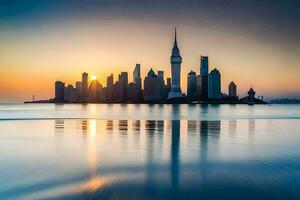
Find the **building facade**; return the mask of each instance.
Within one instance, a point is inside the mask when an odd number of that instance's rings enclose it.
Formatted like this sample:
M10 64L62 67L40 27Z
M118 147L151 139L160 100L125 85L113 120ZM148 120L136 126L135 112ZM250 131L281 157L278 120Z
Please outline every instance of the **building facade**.
M195 98L197 95L197 77L195 72L194 71L190 71L188 74L187 79L187 96L190 98Z
M170 61L171 59L171 73L172 81L170 91L168 95L168 99L177 98L183 97L182 94L180 83L181 68L182 58L180 54L180 51L177 44L177 36L176 27L175 30L175 38L173 46Z
M208 77L208 99L221 99L222 95L221 94L221 76L220 72L216 69L213 69L210 73Z
M157 76L151 68L144 80L144 86L143 95L143 99L146 101L159 101L163 100L163 96L162 91L164 87L163 80L162 78Z
M208 99L208 80L209 64L208 57L206 56L201 56L200 61L200 67L201 83L201 99L205 100Z
M228 90L229 94L229 97L237 97L237 88L236 84L232 81L229 85L228 88L229 92Z
M64 101L64 99L65 85L66 84L60 81L56 81L55 84L55 100L56 102L60 102Z
M140 89L142 89L141 80L141 71L140 73L141 68L140 64L136 64L135 68L133 72L133 83L137 85Z
M107 95L106 93L106 100L109 101L113 101L113 90L114 90L113 86L114 88L113 84L114 86L113 79L113 74L111 74L111 75L107 77L106 88L107 88L106 91Z
M81 88L82 86L81 90L82 94L81 92L81 98L79 98L83 101L87 101L88 97L88 73L84 72L83 74L82 72L82 80L81 84L82 84Z

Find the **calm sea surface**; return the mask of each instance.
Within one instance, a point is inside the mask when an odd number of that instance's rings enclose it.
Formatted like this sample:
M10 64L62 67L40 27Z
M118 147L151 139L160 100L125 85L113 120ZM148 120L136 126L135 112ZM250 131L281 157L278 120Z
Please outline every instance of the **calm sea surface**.
M300 105L259 105L255 106L241 105L163 105L89 104L85 105L75 104L62 105L46 104L0 104L0 199L131 199L281 199L300 199Z

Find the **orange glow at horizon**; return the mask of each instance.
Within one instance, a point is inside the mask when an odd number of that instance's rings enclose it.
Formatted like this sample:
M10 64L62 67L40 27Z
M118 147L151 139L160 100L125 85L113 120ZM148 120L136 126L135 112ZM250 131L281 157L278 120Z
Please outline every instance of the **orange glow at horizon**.
M76 81L81 81L81 72L88 72L91 79L95 78L104 86L106 86L106 77L113 73L115 82L120 71L127 71L129 76L129 82L132 82L132 73L136 63L141 63L141 71L143 80L150 68L156 72L162 69L165 73L165 79L170 76L170 56L173 40L173 26L167 26L149 23L139 24L128 22L101 22L101 26L87 23L80 26L78 24L56 25L54 32L48 32L53 27L39 27L34 30L25 30L24 37L6 35L0 38L1 47L0 64L1 73L0 78L0 101L17 100L31 100L32 94L38 99L46 99L54 97L54 81L59 80L74 85ZM222 92L228 93L228 85L232 80L237 84L239 96L244 96L252 84L258 95L271 96L276 96L288 94L300 94L300 84L297 52L293 54L284 50L266 45L261 41L257 41L253 38L248 38L237 35L229 35L225 32L217 32L207 29L201 29L196 27L182 26L178 28L178 43L183 59L181 74L181 90L186 91L187 73L192 69L199 75L199 65L200 55L209 55L210 70L216 67L220 70L222 81ZM126 30L126 32L120 32L119 29Z

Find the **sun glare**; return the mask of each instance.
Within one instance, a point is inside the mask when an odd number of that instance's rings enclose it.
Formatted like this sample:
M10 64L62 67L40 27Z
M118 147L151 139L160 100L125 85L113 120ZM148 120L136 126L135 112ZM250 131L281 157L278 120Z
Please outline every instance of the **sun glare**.
M92 75L91 78L91 80L96 80L98 78L94 75Z

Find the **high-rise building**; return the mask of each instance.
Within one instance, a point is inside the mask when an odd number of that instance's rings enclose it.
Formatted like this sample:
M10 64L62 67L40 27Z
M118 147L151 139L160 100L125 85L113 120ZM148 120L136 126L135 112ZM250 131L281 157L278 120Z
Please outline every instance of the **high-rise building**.
M107 77L107 86L106 93L107 91L106 100L109 101L113 101L113 74L111 74L111 75Z
M170 93L171 85L171 78L167 78L167 83L165 87L166 94L168 95L169 91Z
M208 98L208 76L209 66L208 57L206 56L201 56L200 61L200 68L201 82L202 80L201 85L201 99L203 99L204 100Z
M220 99L221 97L221 75L219 71L215 68L210 73L208 77L208 99Z
M55 84L55 100L56 102L60 102L64 101L64 95L65 87L65 83L64 83L60 81L56 81Z
M130 89L131 87L134 91L137 86L138 89L137 93L136 96L137 94L137 98L138 100L136 101L141 101L142 97L142 83L141 74L140 70L141 70L140 64L136 64L135 68L133 72L133 82L135 85L136 86L131 85ZM130 92L131 94L130 94L131 96L132 97L132 92ZM131 102L132 101L134 100L131 98ZM127 91L129 91L128 89ZM133 96L135 96L134 94Z
M140 89L142 88L141 83L141 75L140 68L140 64L136 64L135 68L133 72L133 83L135 83Z
M164 81L164 71L158 71L158 77L161 77Z
M163 97L164 98L166 98L166 95L169 93L166 93L165 83L164 78L164 71L160 71L162 70L158 71L157 75L160 80L161 83L162 81L161 94Z
M101 90L103 90L103 86L96 80L92 80L88 90L89 98L89 102L99 102L101 97L100 98L101 94Z
M201 75L197 75L197 97L200 98L201 97L202 87L202 79Z
M237 88L236 84L232 81L231 83L230 81L229 88L229 97L237 97Z
M162 91L164 87L162 78L157 76L151 68L144 80L144 86L143 97L145 101L159 101L163 100L163 96Z
M125 102L126 100L126 95L128 83L128 73L126 72L121 72L118 77L118 80L114 85L113 91L114 101L121 102Z
M79 81L77 81L75 85L76 90L76 94L78 100L79 99L82 92L82 83Z
M87 101L88 97L88 73L84 72L83 74L82 72L82 86L81 91L82 89L81 100L83 101Z
M187 81L187 96L190 98L195 98L197 94L197 77L195 72L194 71L190 71L188 74Z
M170 61L171 59L171 68L172 82L170 91L168 95L168 99L177 98L182 97L182 93L180 84L180 80L181 68L182 58L180 54L180 51L177 44L177 36L176 27L175 29L175 38L173 46Z
M127 101L130 102L140 102L141 100L140 89L138 85L134 83L129 83L129 86L128 84L126 95L127 93Z
M126 95L128 83L128 73L126 72L121 72L119 81L121 81L122 86L123 90L122 92L123 94L121 98L122 98L122 101L126 101Z
M76 89L73 87L74 86L69 84L66 88L65 86L64 99L64 101L67 102L72 103L77 101L77 98Z
M119 80L123 82L124 83L124 87L127 87L128 83L128 73L126 72L121 72L120 77L119 75Z
M200 61L200 75L208 75L209 66L208 57L206 56L201 56Z

